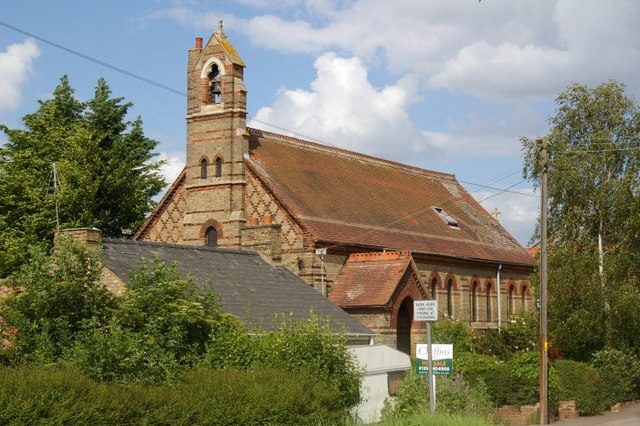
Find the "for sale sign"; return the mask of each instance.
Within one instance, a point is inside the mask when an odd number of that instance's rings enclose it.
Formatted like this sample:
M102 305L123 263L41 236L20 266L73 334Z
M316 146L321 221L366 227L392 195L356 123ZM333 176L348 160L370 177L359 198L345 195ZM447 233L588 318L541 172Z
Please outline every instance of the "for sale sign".
M432 370L434 375L450 375L452 372L453 350L453 344L432 344L432 354L433 366ZM416 370L417 374L428 375L428 344L416 344Z

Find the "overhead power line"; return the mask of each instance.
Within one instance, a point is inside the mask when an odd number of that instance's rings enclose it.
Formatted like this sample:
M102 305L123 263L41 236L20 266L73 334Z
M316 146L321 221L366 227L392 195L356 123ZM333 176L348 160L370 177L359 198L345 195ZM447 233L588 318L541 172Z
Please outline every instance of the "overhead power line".
M186 97L186 93L150 79L126 70L77 51L34 34L4 22L0 21L0 25L40 41L44 43L89 61L110 69L136 79L174 93Z

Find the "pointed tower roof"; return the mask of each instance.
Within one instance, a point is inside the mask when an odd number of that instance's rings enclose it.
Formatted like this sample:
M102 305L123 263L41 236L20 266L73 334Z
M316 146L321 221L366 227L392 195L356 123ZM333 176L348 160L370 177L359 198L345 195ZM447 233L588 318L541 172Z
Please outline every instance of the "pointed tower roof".
M207 42L207 45L213 44L214 40L222 47L226 55L232 63L245 67L246 65L233 46L228 39L223 29L223 21L219 19L218 28L211 36Z

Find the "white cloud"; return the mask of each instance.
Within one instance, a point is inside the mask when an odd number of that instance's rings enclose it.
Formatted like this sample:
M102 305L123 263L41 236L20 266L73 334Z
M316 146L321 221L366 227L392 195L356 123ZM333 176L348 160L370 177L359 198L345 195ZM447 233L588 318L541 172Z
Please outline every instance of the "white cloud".
M566 76L572 67L570 53L542 48L531 45L521 47L507 42L494 47L483 40L460 49L457 56L444 64L442 70L429 79L429 84L434 87L458 90L487 100L498 100L527 97L536 98L550 98L567 84Z
M540 205L539 192L530 188L521 189L515 188L511 191L530 195L524 195L506 192L488 199L496 192L488 192L486 191L471 193L476 200L481 201L481 205L490 213L498 211L498 220L525 248L533 235L539 214Z
M315 62L317 77L311 84L311 90L281 88L276 100L272 106L260 109L255 116L255 121L248 125L265 128L264 123L275 123L281 128L291 129L300 134L308 134L322 142L373 155L402 160L410 159L415 152L425 146L427 140L412 126L406 111L412 99L411 93L415 90L415 80L409 76L383 88L374 88L369 81L367 72L359 58L342 58L332 53L324 53Z
M183 169L185 165L185 152L160 152L158 156L158 160L166 162L161 168L161 172L166 182L170 185L173 183Z
M444 131L423 131L423 135L430 145L439 149L445 156L452 157L477 156L516 157L520 155L522 146L520 140L521 136L534 137L544 133L547 125L547 117L526 105L509 103L504 109L500 109L501 117L497 118L492 114L479 110L457 119L450 119Z
M9 111L17 109L22 99L22 87L33 73L32 63L39 56L40 52L34 40L28 39L23 42L14 44L8 46L5 51L0 53L0 111Z
M613 78L627 82L637 92L635 73L640 65L640 35L636 29L640 16L640 3L634 0L559 0L555 2L541 2L537 0L500 0L478 3L465 0L438 1L418 0L400 0L392 2L377 0L360 0L348 3L341 8L335 6L329 13L327 6L314 18L292 12L287 15L264 14L248 19L238 19L235 24L257 45L285 52L317 52L336 50L377 63L383 62L393 73L414 73L431 86L459 91L491 101L528 98L549 99L575 80L593 85Z
M392 2L384 0L321 1L303 0L236 0L259 13L269 11L246 18L223 12L192 9L190 3L178 2L176 6L155 12L149 16L169 18L201 30L210 30L218 18L223 18L226 26L242 31L256 45L288 53L338 51L347 56L355 55L371 63L384 64L392 73L417 75L423 83L466 93L491 101L528 97L549 99L574 81L595 84L614 78L628 83L632 90L640 91L640 82L636 82L636 71L640 66L640 34L637 30L637 23L640 19L640 3L636 0L562 0L542 2L538 0L493 0L480 3L468 0L396 0Z

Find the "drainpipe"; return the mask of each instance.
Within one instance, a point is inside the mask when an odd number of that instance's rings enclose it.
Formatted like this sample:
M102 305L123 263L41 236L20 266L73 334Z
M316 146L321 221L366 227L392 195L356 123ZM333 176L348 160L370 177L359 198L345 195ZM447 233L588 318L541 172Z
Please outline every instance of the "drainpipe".
M499 264L497 270L497 274L496 278L497 282L497 302L498 318L498 327L499 333L501 330L501 285L500 276L501 272L502 264Z

